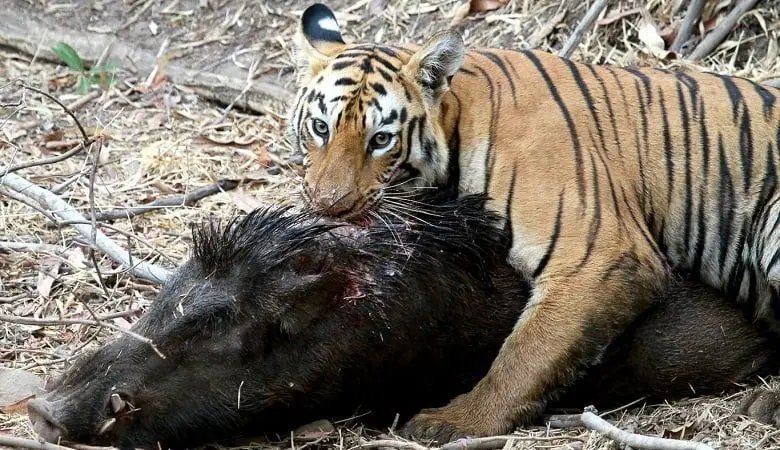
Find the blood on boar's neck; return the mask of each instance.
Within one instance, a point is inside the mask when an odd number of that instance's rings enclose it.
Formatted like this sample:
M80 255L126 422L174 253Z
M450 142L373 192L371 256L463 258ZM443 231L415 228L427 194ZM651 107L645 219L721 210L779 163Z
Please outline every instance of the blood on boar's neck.
M496 217L484 211L485 197L471 196L453 200L434 199L415 219L390 218L367 228L339 227L281 209L259 210L223 226L202 226L193 230L193 255L162 288L154 303L131 330L151 339L166 358L160 358L148 344L123 336L78 361L43 396L28 403L35 429L48 441L66 440L123 447L181 447L265 431L282 431L317 418L351 416L360 407L373 411L375 419L390 421L397 411L404 419L423 407L441 406L454 396L470 389L485 373L529 298L529 285L505 263L509 240L495 225ZM734 306L698 285L685 283L676 286L605 355L603 367L595 368L568 397L575 403L587 400L602 406L641 396L673 398L690 394L691 385L699 393L716 392L755 373L766 374L775 349Z

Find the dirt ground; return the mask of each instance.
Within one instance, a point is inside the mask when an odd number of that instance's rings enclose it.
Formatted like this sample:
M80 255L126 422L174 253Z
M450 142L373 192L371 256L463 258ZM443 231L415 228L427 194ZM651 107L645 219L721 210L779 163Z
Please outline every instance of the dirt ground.
M213 214L223 216L270 203L296 205L301 158L293 152L284 135L285 104L271 101L248 111L240 98L209 102L200 93L165 77L166 63L244 80L253 67L253 80L275 87L278 99L291 95L295 88L291 38L299 15L310 1L216 0L62 0L6 0L7 10L43 17L62 28L106 37L104 47L112 37L131 43L134 50L156 56L164 48L157 74L142 71L130 60L115 61L119 67L115 84L106 90L93 85L87 101L73 110L89 135L105 139L99 155L83 152L59 162L18 170L16 174L54 192L83 215L90 216L91 163L96 156L100 164L94 176L94 206L96 213L127 208L195 190L221 180L236 180L240 186L187 205L179 204L134 217L103 222L99 230L132 252L133 258L172 268L188 255L189 225ZM0 314L28 318L91 318L87 306L115 326L126 328L138 318L157 290L156 285L125 272L100 252L94 253L106 286L100 284L84 239L71 226L56 227L36 208L0 193ZM18 79L48 92L67 105L85 97L75 89L79 78L65 65L8 45L0 48L0 167L61 155L77 143L81 136L73 121L51 100L6 82ZM745 393L740 392L726 397L696 397L672 404L633 406L606 417L619 428L643 434L704 441L717 448L780 448L780 438L773 429L733 413ZM511 0L499 9L469 15L459 23L468 44L558 51L592 3L569 0ZM611 1L594 30L588 32L572 57L586 62L670 66L677 62L651 55L643 39L642 7L647 10L661 36L669 40L688 6L682 0ZM464 0L334 0L326 2L336 11L347 41L419 42L434 30L448 26ZM99 345L115 332L83 325L27 325L0 321L0 367L20 368L45 377L60 371L70 357ZM695 65L700 68L743 76L758 81L779 78L778 39L780 32L780 1L762 0L744 17L716 50ZM506 448L561 448L612 449L620 446L598 434L578 429L560 431L536 427L518 431L519 436L546 436L562 438L538 443L516 442ZM312 447L349 448L370 436L368 431L345 426ZM27 419L16 410L0 410L0 433L33 438ZM736 1L708 1L705 6L705 28L716 27ZM272 445L281 448L291 448L289 439ZM701 39L696 31L693 46Z

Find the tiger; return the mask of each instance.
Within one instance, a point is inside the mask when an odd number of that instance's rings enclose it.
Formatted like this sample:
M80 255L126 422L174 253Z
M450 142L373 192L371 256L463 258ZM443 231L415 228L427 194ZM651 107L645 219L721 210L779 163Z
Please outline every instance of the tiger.
M420 44L346 43L335 15L327 6L318 3L308 6L300 17L296 32L297 91L287 117L290 143L304 155L302 201L320 215L352 222L419 207L410 196L419 189L452 189L453 195L487 194L487 208L498 214L512 242L508 263L532 282L532 297L483 378L471 389L441 407L422 409L401 428L406 437L445 442L461 437L504 434L537 418L546 404L598 361L607 346L639 316L674 275L686 273L723 292L777 332L780 301L780 116L778 90L743 78L702 71L581 63L539 50L467 48L461 34L451 28L439 31Z

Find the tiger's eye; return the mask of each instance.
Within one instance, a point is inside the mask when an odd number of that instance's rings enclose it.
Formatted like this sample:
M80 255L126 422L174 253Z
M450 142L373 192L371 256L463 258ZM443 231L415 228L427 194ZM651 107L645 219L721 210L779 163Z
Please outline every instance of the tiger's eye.
M380 148L384 147L389 144L391 137L390 133L380 132L374 135L371 140L369 144L372 148Z
M319 119L314 119L313 122L313 129L317 135L318 134L321 137L325 137L327 136L329 131L328 128L327 124L323 121Z

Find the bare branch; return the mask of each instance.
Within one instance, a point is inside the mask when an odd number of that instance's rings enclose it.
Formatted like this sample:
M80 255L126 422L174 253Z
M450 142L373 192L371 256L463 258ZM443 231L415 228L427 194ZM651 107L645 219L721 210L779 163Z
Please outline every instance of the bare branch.
M550 426L557 428L585 427L591 430L598 432L615 441L623 444L627 447L638 449L657 450L713 450L713 448L705 443L645 436L621 430L603 419L593 412L595 408L589 407L581 414L552 416L547 420Z
M67 221L76 222L86 222L85 218L66 202L54 194L13 173L10 173L0 179L0 185L8 186L12 190L27 196L34 200L53 215ZM137 276L156 283L162 283L167 279L170 273L168 269L142 261L132 264L129 252L119 246L101 232L96 230L94 246L117 262L126 266ZM87 225L74 223L73 227L85 238L91 241L92 227Z
M145 337L134 332L100 320L100 316L94 315L99 320L81 319L38 319L14 316L0 315L0 322L5 322L26 325L48 326L69 325L82 325L103 327L125 334L129 337L150 345L157 355L164 359L165 357L156 346L151 339Z
M577 26L558 54L558 56L568 59L571 55L576 47L582 39L586 30L590 29L596 19L608 3L608 0L596 0L581 21Z
M744 14L755 6L758 0L742 0L736 4L723 21L712 31L707 35L691 53L687 59L694 61L703 58L712 52L726 37L733 29Z
M693 32L695 25L701 16L705 0L691 0L680 29L671 47L671 51L679 55L682 47L690 38Z
M10 166L6 169L5 173L11 173L22 169L50 164L62 161L80 152L85 148L82 142L80 143L68 151L56 156L37 160L29 161Z
M102 213L94 214L95 220L100 221L105 221L129 218L162 208L178 206L184 205L189 206L204 198L218 193L224 191L232 190L238 186L238 182L233 180L221 179L213 184L201 187L194 190L185 195L178 195L160 199L145 205L128 208L117 209Z

